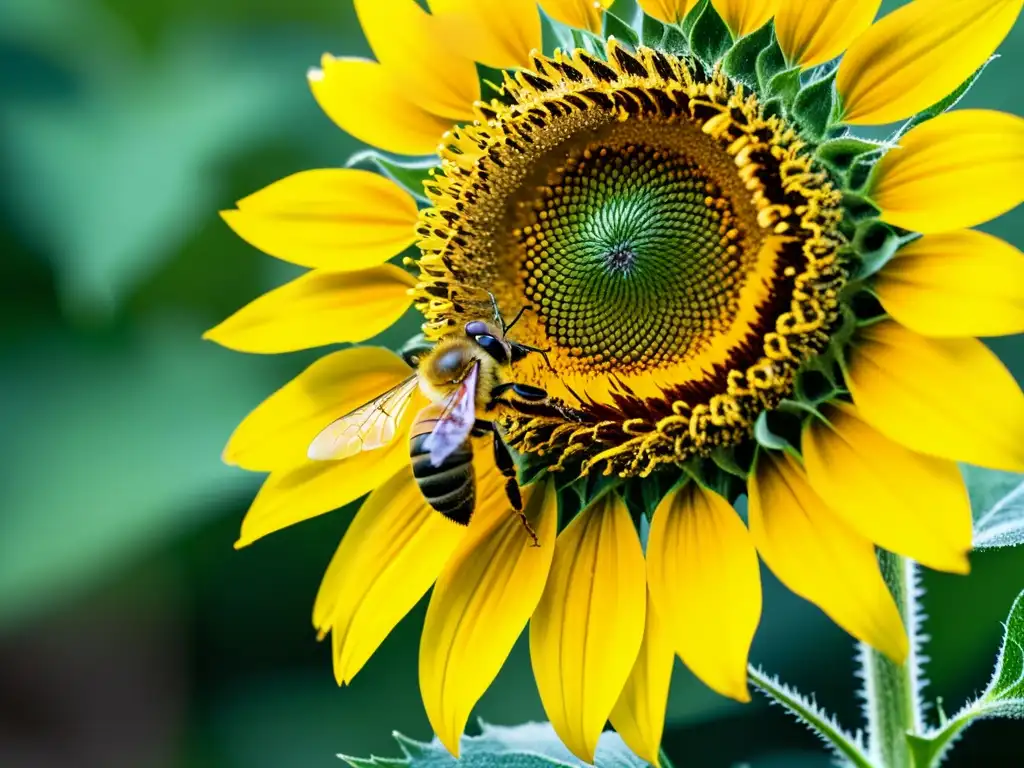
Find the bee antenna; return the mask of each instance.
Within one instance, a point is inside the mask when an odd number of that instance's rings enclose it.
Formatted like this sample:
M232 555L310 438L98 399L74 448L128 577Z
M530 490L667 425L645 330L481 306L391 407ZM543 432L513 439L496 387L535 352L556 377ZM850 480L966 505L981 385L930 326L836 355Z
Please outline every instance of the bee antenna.
M526 311L533 309L530 305L524 305L515 316L511 322L504 328L504 332L506 333L512 329L520 319Z
M507 329L503 318L500 311L498 303L494 294L489 291L488 292L494 315L494 319L498 324L502 331L502 335L504 336Z

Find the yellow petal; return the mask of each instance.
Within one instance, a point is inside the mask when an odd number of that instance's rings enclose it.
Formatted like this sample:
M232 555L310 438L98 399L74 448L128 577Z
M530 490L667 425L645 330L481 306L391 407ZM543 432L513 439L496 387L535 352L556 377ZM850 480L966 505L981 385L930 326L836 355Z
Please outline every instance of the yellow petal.
M987 347L975 339L927 339L890 320L862 329L855 338L847 360L847 383L861 417L883 434L916 451L943 458L1008 471L1024 472L1024 395L1010 373Z
M735 37L740 38L760 28L774 15L779 4L779 0L711 0L713 5Z
M258 298L202 336L235 351L258 353L279 353L343 342L363 341L381 332L398 320L412 303L407 289L415 285L415 279L405 271L390 264L356 272L312 271Z
M789 64L808 68L830 61L843 53L851 43L871 25L881 4L881 0L782 0L775 17L776 38Z
M691 482L666 496L655 511L647 547L647 567L649 588L676 651L693 673L718 693L742 701L749 701L746 672L750 647L760 618L762 601L757 556L747 529L729 503L716 493Z
M538 536L540 547L533 547L519 518L511 509L500 479L489 494L478 493L477 508L468 534L444 568L433 590L422 633L419 658L420 688L428 718L439 739L457 758L460 740L473 707L493 681L540 600L549 573L557 530L557 498L553 482L523 490L527 496L525 511Z
M294 466L305 462L308 448L314 437L331 422L378 396L408 376L411 370L399 356L389 350L378 347L355 347L336 352L319 359L253 410L234 431L222 456L226 463L255 471L266 471Z
M970 504L961 474L955 462L916 453L884 436L862 420L852 406L840 403L825 409L827 423L815 418L805 425L801 447L807 475L813 489L832 510L860 535L886 549L914 559L931 568L966 574L970 568L966 555L972 544L972 522Z
M341 128L360 141L388 152L407 155L423 155L436 153L444 132L452 128L452 121L429 112L410 100L407 88L379 63L357 58L337 58L325 53L321 61L321 68L309 70L308 79L312 93L325 114Z
M897 663L903 663L907 654L908 642L897 607L882 578L872 543L849 527L813 492L800 465L790 455L761 453L749 487L749 517L750 531L762 559L787 588L821 608L833 621L852 635L883 653Z
M904 119L934 104L953 91L990 57L1012 28L1024 0L915 0L894 11L872 26L849 47L839 66L836 85L844 106L844 122L861 125L884 124Z
M638 0L640 6L645 13L666 23L673 24L680 22L697 4L700 0Z
M991 235L971 230L927 235L903 247L876 277L875 290L886 312L903 325L924 335L940 337L997 336L1024 332L1024 254L1012 245Z
M375 489L409 463L407 441L402 439L376 451L368 451L338 462L323 462L307 461L295 467L272 472L264 482L243 521L236 549L245 546L266 535L310 518L338 509Z
M881 218L888 223L924 233L946 232L983 223L1017 206L1024 198L1024 119L1000 112L981 110L962 110L943 114L916 127L900 139L900 146L888 152L876 166L868 193L882 211Z
M535 0L429 0L430 9L436 19L445 44L466 57L495 68L527 67L530 63L529 55L532 50L541 48L541 22Z
M648 593L644 635L640 650L624 688L610 715L611 722L628 747L637 755L658 768L660 764L659 754L666 713L672 669L675 655L664 622L660 619Z
M544 708L562 742L579 758L592 764L599 735L622 691L637 658L644 631L646 596L643 552L625 502L610 493L573 519L557 539L549 580L530 624L530 644L533 669Z
M475 62L442 44L443 31L438 21L420 7L415 0L355 0L354 4L362 29L375 56L390 76L402 85L402 91L408 99L429 112L455 120L471 120L474 116L472 105L481 96Z
M313 622L321 635L331 631L335 676L339 685L349 683L396 625L430 588L448 559L467 534L467 530L427 506L414 480L406 457L405 466L366 500L349 527L326 572L314 605Z
M602 30L603 12L611 6L614 0L539 0L540 5L546 13L556 20L569 26L587 30L599 34Z
M417 208L414 199L392 180L366 170L324 169L298 173L281 180L239 201L237 210L221 212L222 217L240 237L269 255L303 266L328 268L334 270L362 270L382 264L412 244L416 237Z

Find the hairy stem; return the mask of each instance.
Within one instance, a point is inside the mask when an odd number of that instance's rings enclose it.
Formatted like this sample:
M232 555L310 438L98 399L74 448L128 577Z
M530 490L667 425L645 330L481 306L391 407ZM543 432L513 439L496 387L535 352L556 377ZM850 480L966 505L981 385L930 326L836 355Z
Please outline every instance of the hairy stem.
M916 566L911 560L880 550L879 559L883 577L894 597L909 638L909 650L906 662L900 666L868 646L860 643L860 655L863 666L865 703L870 754L873 762L888 768L913 768L913 760L907 738L908 734L919 734L923 732L919 647L922 640L917 595L918 590Z

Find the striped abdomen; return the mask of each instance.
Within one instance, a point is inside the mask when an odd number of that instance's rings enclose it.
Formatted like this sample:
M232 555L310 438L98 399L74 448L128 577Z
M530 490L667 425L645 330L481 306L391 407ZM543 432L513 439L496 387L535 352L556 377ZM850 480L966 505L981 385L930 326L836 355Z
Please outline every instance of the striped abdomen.
M455 522L464 525L469 524L475 505L475 477L472 461L472 443L470 438L457 448L438 466L432 466L429 451L423 447L443 411L443 406L429 405L418 413L410 431L410 455L413 472L420 490L431 507Z

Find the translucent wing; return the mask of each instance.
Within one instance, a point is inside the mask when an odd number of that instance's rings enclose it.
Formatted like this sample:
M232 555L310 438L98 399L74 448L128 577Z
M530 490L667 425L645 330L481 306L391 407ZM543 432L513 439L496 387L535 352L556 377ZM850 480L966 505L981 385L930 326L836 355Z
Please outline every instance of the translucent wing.
M414 374L383 394L334 421L316 436L310 445L307 454L309 458L316 460L338 460L381 447L392 440L417 387L418 377Z
M475 405L479 363L474 363L456 390L449 398L443 413L432 431L425 441L423 447L430 451L430 463L436 467L441 465L448 456L464 443L474 427L476 418L476 409Z

